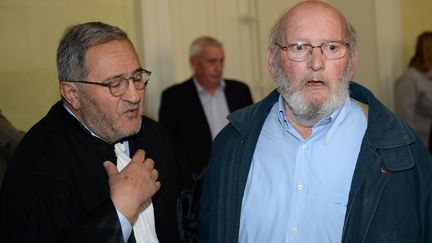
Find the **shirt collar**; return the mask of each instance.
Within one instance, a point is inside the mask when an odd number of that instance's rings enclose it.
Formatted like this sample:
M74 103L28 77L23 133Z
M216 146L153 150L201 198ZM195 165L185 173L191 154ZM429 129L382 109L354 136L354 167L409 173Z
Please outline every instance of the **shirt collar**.
M198 93L203 94L208 94L204 89L199 83L195 77L193 77L193 81L195 85L198 92ZM222 79L220 82L219 86L217 87L216 92L220 92L224 90L226 85L226 82Z
M312 138L319 132L325 129L327 134L326 137L326 141L329 140L335 129L345 117L350 106L349 98L340 108L339 108L328 116L322 119L315 124L312 128L312 135L308 139ZM283 130L288 132L299 139L303 139L302 138L292 125L287 121L286 116L284 102L284 98L279 94L277 108L278 114L278 119L281 126Z

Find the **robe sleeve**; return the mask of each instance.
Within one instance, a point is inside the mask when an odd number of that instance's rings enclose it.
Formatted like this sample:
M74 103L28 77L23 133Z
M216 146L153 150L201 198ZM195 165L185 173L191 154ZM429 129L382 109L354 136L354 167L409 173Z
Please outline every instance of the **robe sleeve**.
M91 209L86 209L82 204L77 192L64 182L58 181L52 178L38 175L23 175L19 178L14 178L14 180L7 181L8 184L1 193L0 216L0 234L6 242L89 242L97 243L101 242L124 242L120 224L115 208L112 201L108 199L96 207Z

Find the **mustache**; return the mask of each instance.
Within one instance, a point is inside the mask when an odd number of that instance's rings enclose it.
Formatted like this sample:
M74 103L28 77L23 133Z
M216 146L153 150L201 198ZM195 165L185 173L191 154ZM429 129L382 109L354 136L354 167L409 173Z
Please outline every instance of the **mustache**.
M327 86L329 86L331 82L326 79L324 79L318 76L319 77L313 77L315 76L310 74L308 75L302 80L300 84L301 86L305 86L307 83L312 82L321 82L325 84Z
M140 103L136 104L131 104L130 103L123 105L120 109L121 113L124 113L130 110L134 110L137 109L141 111L142 105Z
M322 74L318 74L311 72L306 74L306 75L299 83L295 84L294 85L291 81L292 77L289 76L280 65L277 65L274 79L278 82L282 83L286 82L291 84L290 86L294 88L293 86L295 86L295 90L296 89L302 90L309 82L319 82L323 83L326 87L331 87L331 81L323 77L322 78Z

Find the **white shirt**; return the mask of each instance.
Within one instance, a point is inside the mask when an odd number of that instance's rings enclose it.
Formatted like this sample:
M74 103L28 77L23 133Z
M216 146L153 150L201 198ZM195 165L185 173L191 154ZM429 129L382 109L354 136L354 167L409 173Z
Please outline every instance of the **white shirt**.
M214 139L221 129L228 123L227 116L230 113L229 110L224 91L226 84L224 80L221 80L220 85L212 95L207 93L204 89L198 82L194 77L194 83L195 83L200 101L205 113L206 117L211 133L212 139Z

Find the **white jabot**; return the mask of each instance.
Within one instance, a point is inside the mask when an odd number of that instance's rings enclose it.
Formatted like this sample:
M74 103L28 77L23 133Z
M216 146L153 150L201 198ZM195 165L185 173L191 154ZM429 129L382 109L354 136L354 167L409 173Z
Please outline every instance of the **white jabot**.
M158 243L158 241L155 229L154 211L152 203L150 199L148 205L144 206L142 211L140 212L138 217L133 227L134 235L137 243ZM116 143L115 146L115 153L117 157L117 167L120 172L128 163L131 159L126 153L126 149L123 143Z

